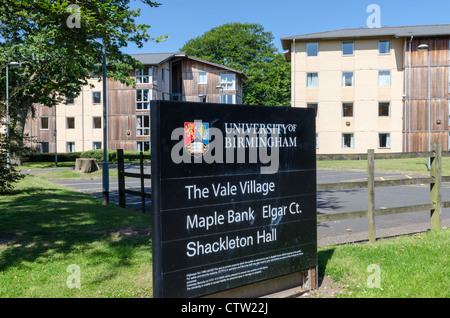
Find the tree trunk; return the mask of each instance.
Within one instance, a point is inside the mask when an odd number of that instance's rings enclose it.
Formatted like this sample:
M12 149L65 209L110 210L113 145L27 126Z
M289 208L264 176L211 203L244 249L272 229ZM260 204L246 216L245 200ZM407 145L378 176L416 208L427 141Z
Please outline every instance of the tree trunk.
M19 106L10 104L10 121L11 121L9 133L10 133L11 157L11 164L22 166L24 152L25 150L23 144L24 129L28 113L32 106L32 102L31 98L21 99L21 102ZM12 99L10 103L16 100Z

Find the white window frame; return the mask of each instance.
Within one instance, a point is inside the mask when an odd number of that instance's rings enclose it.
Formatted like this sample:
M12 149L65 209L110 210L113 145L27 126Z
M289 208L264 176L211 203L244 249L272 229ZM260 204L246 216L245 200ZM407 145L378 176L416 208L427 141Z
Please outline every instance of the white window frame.
M355 45L354 41L343 41L342 44L341 48L342 50L342 56L354 56ZM344 52L344 44L351 44L352 46L352 52L351 54L345 53Z
M202 71L198 72L198 84L207 84L207 72L205 71Z
M319 53L319 43L317 42L310 42L306 43L306 56L309 57L317 57ZM309 52L309 47L311 47L314 51L315 54L310 55Z
M355 82L354 77L355 76L353 71L343 71L342 74L342 87L353 87ZM350 74L351 76L351 85L346 85L347 83L347 76L345 76Z
M149 151L150 149L150 141L137 141L136 144L136 151L142 152ZM148 150L145 150L144 144L145 145L147 143L148 145Z
M136 84L150 84L153 72L153 68L151 67L145 67L147 68L139 69L135 69L135 78Z
M66 152L69 153L76 152L75 147L76 145L74 141L68 141L70 142L66 142Z
M341 137L342 141L341 146L346 149L350 149L354 148L354 133L342 133ZM351 139L350 140L350 146L347 146L345 142L345 136L346 136L349 135Z
M387 55L391 54L391 50L392 46L391 45L391 41L389 40L379 40L378 43L378 53L381 55ZM389 43L389 47L388 52L381 52L380 49L381 51L381 46L379 45L383 42L385 42Z
M227 73L225 74L220 74L220 85L223 89L224 90L236 90L236 75L234 74Z
M146 136L150 136L150 116L148 115L137 115L136 118L136 136L139 137ZM148 118L148 126L144 126L145 122L145 118Z
M389 133L383 132L385 133L378 133L378 148L383 149L390 149L391 147L391 134ZM386 135L386 144L385 146L381 146L381 144L380 139L382 135Z
M150 101L152 100L153 90L151 89L136 89L136 93L135 108L137 110L149 110L150 108ZM143 97L145 96L144 91L147 91L147 98L146 101ZM141 93L141 96L142 100L139 100L139 96ZM138 105L141 105L141 108L138 107Z
M102 142L100 141L93 141L93 144L92 149L102 149ZM99 147L96 147L96 144L99 144Z
M378 86L384 86L386 87L391 86L391 71L389 70L379 70L378 73ZM388 75L388 83L387 83L382 80L383 78L382 76L386 76ZM386 73L388 74L384 74L382 75L382 73Z
M306 73L306 87L309 88L315 88L319 87L319 76L318 72L310 72ZM315 81L313 75L315 75Z
M236 104L236 95L234 94L221 94L220 97L220 102L223 104Z

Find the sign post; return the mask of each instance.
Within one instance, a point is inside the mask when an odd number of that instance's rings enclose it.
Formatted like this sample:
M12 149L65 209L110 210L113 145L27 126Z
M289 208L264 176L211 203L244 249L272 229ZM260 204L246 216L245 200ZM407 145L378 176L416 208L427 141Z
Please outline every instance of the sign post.
M315 113L310 109L155 101L151 101L152 161L153 270L154 297L200 297L258 282L311 269L317 267L316 174L315 147Z

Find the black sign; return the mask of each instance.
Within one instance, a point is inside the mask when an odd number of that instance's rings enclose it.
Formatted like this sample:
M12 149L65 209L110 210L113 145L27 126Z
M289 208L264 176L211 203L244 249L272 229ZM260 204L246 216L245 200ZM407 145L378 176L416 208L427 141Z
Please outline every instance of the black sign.
M312 268L317 266L315 130L315 112L311 109L177 102L151 101L153 254L153 283L154 297L197 297Z

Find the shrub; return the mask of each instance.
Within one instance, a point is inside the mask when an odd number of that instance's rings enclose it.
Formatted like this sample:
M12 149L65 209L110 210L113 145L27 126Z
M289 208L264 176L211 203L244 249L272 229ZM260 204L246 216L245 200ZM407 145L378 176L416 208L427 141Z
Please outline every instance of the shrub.
M27 155L26 155L23 160L25 162L55 162L55 154L53 153L32 153ZM74 161L77 159L75 158L80 158L80 152L74 152L72 153L59 153L57 154L57 158L58 162L69 162Z
M16 171L14 167L12 165L8 170L6 162L6 155L0 154L0 195L9 194L10 194L13 189L13 184L23 178L25 176Z

